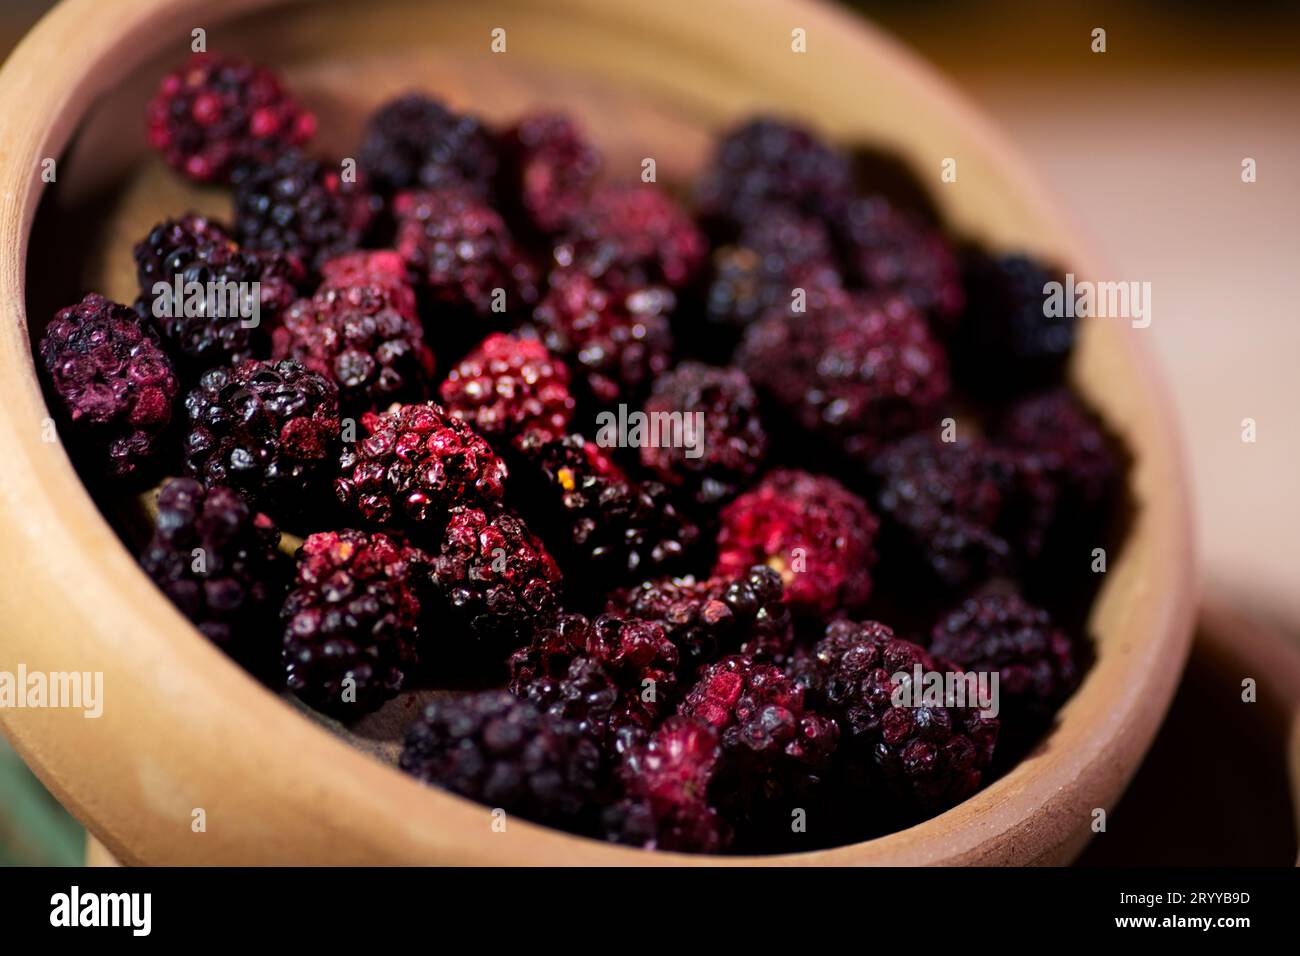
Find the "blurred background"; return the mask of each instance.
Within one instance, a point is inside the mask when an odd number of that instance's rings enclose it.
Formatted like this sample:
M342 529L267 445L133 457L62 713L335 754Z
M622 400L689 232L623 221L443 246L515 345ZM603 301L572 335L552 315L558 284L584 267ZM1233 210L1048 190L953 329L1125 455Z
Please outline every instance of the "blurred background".
M1268 642L1300 641L1300 496L1295 493L1300 455L1300 376L1294 371L1300 347L1300 97L1300 4L1283 0L1074 2L1037 4L1014 0L896 0L848 4L928 59L986 113L1033 164L1100 260L1107 279L1151 282L1153 321L1148 330L1180 415L1194 481L1207 610L1184 687L1142 773L1114 815L1113 840L1095 840L1084 863L1293 863L1296 855L1295 820L1287 800L1286 713L1243 724L1217 716L1233 702L1214 681L1215 668L1246 666L1260 658L1224 659L1221 649L1268 648ZM81 862L84 836L0 740L0 864ZM49 0L4 0L0 5L0 55L6 54L49 5ZM1210 794L1222 811L1207 822L1205 803L1170 808L1169 792ZM1243 184L1240 165L1247 156L1257 163L1257 183ZM1257 422L1257 442L1241 441L1242 418ZM1092 30L1106 30L1106 53L1091 52Z

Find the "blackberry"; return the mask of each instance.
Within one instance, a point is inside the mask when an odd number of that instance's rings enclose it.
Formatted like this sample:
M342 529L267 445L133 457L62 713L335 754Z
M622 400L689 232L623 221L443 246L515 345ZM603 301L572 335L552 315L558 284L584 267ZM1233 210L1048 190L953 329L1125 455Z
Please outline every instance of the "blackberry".
M537 531L556 549L570 581L595 588L672 570L697 543L699 529L676 510L666 488L657 482L634 482L596 446L576 434L548 442L529 434L521 444L522 466L515 489L522 507L531 509Z
M382 413L365 413L360 420L366 436L344 447L334 491L342 505L374 525L420 528L437 535L451 508L458 506L476 506L500 502L508 469L482 438L435 403L401 405Z
M571 269L552 273L549 291L533 313L543 342L553 353L567 361L578 376L590 400L599 406L639 398L671 363L673 340L667 316L675 306L675 296L664 287L646 287L625 295L615 294L591 277Z
M324 261L321 266L322 287L344 289L356 286L382 286L394 300L394 306L404 313L415 309L415 297L404 261L394 249L378 250L360 250L342 254Z
M878 486L875 502L885 524L886 552L895 550L947 587L956 588L972 585L1012 566L1014 555L1013 545L1021 520L1014 461L979 438L949 443L927 434L917 434L884 450L869 468Z
M708 792L721 756L717 733L707 724L697 719L674 717L665 722L644 744L634 747L624 757L617 773L623 789L623 798L606 809L602 817L607 838L612 841L652 849L685 852L716 853L728 848L732 835L727 822L708 802Z
M1019 255L993 257L976 250L967 250L962 271L967 299L952 351L955 373L960 381L977 394L999 396L1046 387L1059 382L1075 341L1075 317L1062 307L1060 315L1049 315L1046 285L1060 277L1027 256Z
M42 335L39 352L53 389L68 416L74 437L87 446L98 468L116 480L142 481L154 468L164 433L171 420L179 383L172 364L152 333L133 310L90 293L81 302L58 311Z
M430 702L407 730L399 766L418 779L529 820L581 830L594 827L602 786L602 758L597 746L573 724L539 711L534 705L505 691L484 691Z
M848 158L820 141L811 131L794 123L770 117L758 117L730 131L719 142L711 162L697 184L696 207L715 233L725 238L750 221L765 215L772 205L792 207L807 215L826 217L850 198L853 188L853 174Z
M205 372L184 400L190 428L182 443L187 473L209 485L228 484L254 505L297 514L318 499L328 483L338 453L340 433L337 390L330 381L292 361L270 362L250 360L231 368L219 367Z
M965 296L957 258L941 233L893 205L886 197L878 195L853 200L844 206L837 221L838 234L850 276L867 289L901 296L917 311L929 318L932 329L939 335L951 332L963 308Z
M554 559L518 516L504 510L465 507L455 509L448 518L438 556L434 560L434 580L453 628L465 630L486 649L514 648L527 643L535 629L553 621L558 613L562 578Z
M707 257L707 242L687 213L660 188L649 184L613 184L597 189L573 227L553 247L553 259L560 270L572 269L599 281L614 293L623 294L658 283L677 291L693 281Z
M141 566L171 601L205 637L260 676L270 677L277 659L275 620L289 582L288 560L277 548L281 534L268 516L252 511L233 489L217 486L208 489L195 480L182 478L165 481L158 495L154 533L139 558Z
M176 219L159 223L133 248L140 294L135 309L158 328L177 362L193 377L214 366L234 364L262 352L265 328L273 327L281 313L293 302L306 273L296 258L279 253L255 253L241 250L223 225L193 212ZM171 293L179 276L182 289L193 282L202 285L204 294L196 314L187 314L186 305L154 294L155 284L164 282ZM259 286L257 325L245 325L247 304L241 298L254 282Z
M895 689L912 681L917 665L926 673L957 670L952 664L932 658L921 646L896 638L891 630L878 622L832 621L811 655L800 660L793 668L798 685L807 688L810 703L835 717L841 729L840 758L870 769L870 779L879 779L913 812L934 813L964 800L978 789L992 758L1000 726L997 719L982 716L976 707L958 706L947 696L940 705L895 706Z
M387 102L369 117L358 154L359 164L378 191L386 195L414 187L435 188L458 186L469 188L481 199L488 199L498 164L498 148L492 133L476 117L454 113L441 103L421 94L411 93Z
M412 289L401 281L354 276L361 268L350 264L334 270L345 279L326 279L314 296L293 303L271 335L273 359L291 359L331 380L338 387L340 406L346 414L356 414L398 402L417 402L429 397L434 366L434 352L426 345ZM392 253L372 253L376 257L396 256Z
M491 441L507 444L527 432L534 432L549 440L565 435L573 415L575 402L569 390L569 370L538 341L493 332L452 370L439 389L440 398L448 411Z
M601 168L601 156L574 121L565 115L553 113L538 113L524 118L504 136L504 143L511 196L515 196L530 224L543 235L552 235L571 228L586 207L593 184Z
M1079 679L1072 641L1052 620L1047 611L1029 604L1017 593L985 589L939 619L932 630L929 648L932 654L948 660L967 671L997 673L1005 710L1020 709L1038 716L1049 715L1073 690Z
M400 192L392 204L397 223L396 246L409 268L437 303L466 308L480 318L490 318L501 311L516 312L535 303L538 295L536 270L514 241L502 217L464 186L447 186L440 189Z
M834 294L809 300L807 313L788 311L772 314L750 327L737 354L737 363L755 384L803 428L820 435L855 459L869 458L883 444L937 421L949 393L947 359L919 313L903 299L865 294Z
M781 576L769 566L755 566L739 575L697 581L692 577L656 579L614 594L608 603L608 610L660 624L680 654L682 674L693 675L699 667L723 655L739 652L764 662L781 662L788 655L793 639L792 619L785 602Z
M316 118L288 94L276 73L238 58L224 58L201 53L193 55L183 67L165 75L147 109L147 141L175 170L198 182L227 182L238 166L270 164L284 148L303 145L316 131Z
M766 455L768 440L759 416L758 401L746 375L738 369L712 367L696 362L684 362L658 379L643 410L652 424L658 416L680 415L684 425L681 442L647 440L640 448L641 464L666 485L677 488L704 510L713 508L732 498L758 472ZM663 438L662 432L653 430L653 439ZM697 432L696 420L703 422Z
M284 626L282 657L287 687L315 708L341 718L354 718L377 709L401 689L404 680L416 663L420 638L419 624L429 590L429 560L423 552L381 533L346 530L313 534L306 539L299 553L296 579L280 613Z
M779 469L768 474L758 486L733 501L722 511L714 574L731 578L746 574L753 565L764 564L780 573L789 606L797 613L819 616L855 610L867 602L872 590L871 569L877 559L873 545L880 525L865 503L833 478L790 469Z
M359 246L375 215L376 203L362 179L345 180L339 170L292 149L279 153L272 161L243 169L235 184L234 223L237 237L245 248L262 252L280 252L293 255L311 269L319 269L323 261Z

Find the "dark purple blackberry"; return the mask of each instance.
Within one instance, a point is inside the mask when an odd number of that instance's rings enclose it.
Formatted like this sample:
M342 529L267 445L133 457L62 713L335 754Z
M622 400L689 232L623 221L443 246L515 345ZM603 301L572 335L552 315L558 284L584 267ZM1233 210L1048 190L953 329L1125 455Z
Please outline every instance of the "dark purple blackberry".
M970 586L1013 566L1014 543L1020 535L1022 520L1014 461L979 438L949 443L929 434L918 434L883 450L869 468L878 486L875 502L884 523L884 552L906 556L914 566L925 568L942 584L954 588Z
M1059 381L1074 344L1075 324L1071 303L1063 303L1061 310L1050 309L1046 284L1059 280L1059 276L1025 255L1013 255L996 258L976 250L966 250L962 269L967 301L952 349L955 374L964 385L980 394L999 396L1049 386Z
M836 222L848 274L866 289L901 296L919 312L929 318L932 329L945 337L954 327L964 305L965 295L957 259L942 233L891 204L887 198L878 195L853 200L844 206Z
M617 748L618 742L627 736L640 741L647 733L648 722L643 711L618 688L613 679L597 661L564 646L564 651L538 652L537 659L545 665L515 664L522 657L529 659L539 645L543 631L528 648L520 649L511 657L511 690L547 713L575 723L581 732L599 744L606 753ZM584 629L589 621L579 615L566 615L564 619L577 618Z
M337 461L340 433L336 388L330 381L292 361L268 362L249 360L233 368L219 367L206 372L185 399L190 428L182 443L187 473L211 485L228 484L255 506L297 514L323 496Z
M947 362L943 350L931 334L923 317L902 298L840 293L809 299L807 312L784 311L771 314L749 328L735 359L753 383L803 428L818 434L853 458L869 458L883 444L937 421L947 401L949 389Z
M419 624L429 589L429 559L420 551L380 533L349 530L309 535L299 553L295 585L285 601L281 614L284 625L282 656L287 687L312 706L339 718L355 718L376 709L400 690L406 674L415 666L420 638Z
M978 790L992 758L999 730L998 719L982 716L977 706L960 706L945 696L943 704L895 705L895 690L908 685L894 675L906 675L910 682L918 665L924 673L957 672L954 665L932 658L921 646L896 638L889 628L876 622L856 623L843 619L830 624L812 653L792 666L798 685L807 689L809 702L835 718L841 729L840 761L868 768L868 776L881 780L908 807L928 815L960 802Z
M334 493L345 508L374 525L421 529L422 533L438 535L452 507L492 505L502 500L507 467L481 436L433 402L395 407L384 413L365 413L360 421L364 435L344 446Z
M456 114L439 102L419 93L410 93L385 103L369 118L358 156L360 166L377 190L386 195L414 187L435 188L446 186L463 186L469 188L480 198L489 199L492 181L498 167L498 148L493 135L476 117Z
M226 182L238 166L269 164L283 149L304 144L316 131L316 118L285 91L277 74L238 58L223 58L201 53L193 55L185 65L165 76L147 110L147 141L174 169L199 182Z
M601 156L574 121L563 114L539 113L524 118L504 135L504 150L508 160L506 167L510 196L515 197L528 221L542 235L552 235L572 227L586 207L595 179L601 169Z
M257 253L241 250L224 226L199 214L189 213L180 218L159 223L133 248L140 294L135 309L153 321L179 364L194 377L213 366L234 364L263 353L267 332L297 296L297 288L305 279L305 270L295 257L281 253ZM178 306L173 295L178 279L184 296L186 287L195 282L203 287L198 312L188 315L184 299ZM244 294L250 294L254 282L259 286L257 323L251 325ZM167 285L167 294L155 295L158 282Z
M484 691L430 702L407 730L399 766L418 779L528 820L580 830L594 826L602 787L602 757L596 744L578 730L576 725L539 711L534 705L505 691Z
M548 442L530 435L521 444L521 465L514 489L518 502L543 538L551 543L571 583L593 589L672 570L698 542L698 528L676 510L665 487L656 482L634 482L596 446L576 434Z
M278 659L277 615L291 576L288 559L277 548L281 534L268 516L252 511L236 492L219 486L208 489L193 479L171 479L162 486L157 499L158 509L153 537L140 556L140 565L179 610L193 623L203 635L258 675L269 678Z
M252 166L242 171L235 186L234 223L237 237L244 248L260 252L280 252L294 255L310 269L318 269L325 260L359 247L376 213L376 203L363 180L347 181L337 167L326 164L292 149L280 153L272 162Z
M59 311L46 328L38 350L54 391L70 421L73 438L85 446L97 468L116 480L142 481L155 468L160 444L172 416L179 383L170 359L159 346L155 335L133 310L91 293L79 303Z
M459 508L451 513L442 536L441 551L434 560L434 577L452 633L465 633L491 651L514 648L528 641L536 629L554 621L560 610L561 574L551 555L517 515L501 509Z
M682 852L716 853L728 848L732 837L730 826L708 802L708 795L721 755L716 732L701 720L675 716L664 723L645 743L629 748L617 773L623 790L623 798L605 810L603 820L606 836L611 841L652 849Z
M932 654L952 662L964 670L999 674L999 691L1004 709L1020 709L1039 716L1051 714L1072 691L1080 679L1071 639L1052 622L1049 612L1029 604L1016 593L985 589L939 619L932 630L929 648Z
M614 594L607 605L610 611L658 623L678 650L683 675L693 675L701 665L717 659L721 655L739 652L765 662L783 662L793 642L792 619L785 602L781 576L769 566L756 566L735 577L716 577L697 582L693 577L656 579Z
M666 485L678 489L704 510L724 504L753 479L766 457L768 440L759 416L758 400L745 374L738 369L713 367L696 362L685 362L658 379L643 409L653 429L640 448L641 464ZM653 426L658 416L678 416L683 425L679 441Z
M852 167L847 157L824 144L810 131L794 123L772 118L756 118L732 130L721 139L711 162L696 186L696 202L701 215L720 236L729 237L745 224L765 215L772 205L794 207L804 214L825 217L848 200L853 188Z

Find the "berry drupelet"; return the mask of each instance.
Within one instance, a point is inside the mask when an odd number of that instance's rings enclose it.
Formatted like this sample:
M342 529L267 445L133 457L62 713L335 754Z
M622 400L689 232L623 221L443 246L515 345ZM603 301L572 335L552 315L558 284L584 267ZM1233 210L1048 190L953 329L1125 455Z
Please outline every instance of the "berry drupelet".
M454 113L441 103L424 95L412 93L385 103L369 118L358 154L359 165L378 191L386 195L415 187L434 188L456 186L468 188L481 199L489 199L493 179L498 168L498 148L494 136L476 117Z
M147 141L174 169L199 182L227 182L238 166L270 164L284 148L299 146L309 140L316 130L316 118L287 93L275 73L238 58L224 58L201 53L193 55L186 65L165 76L147 110Z
M341 718L355 718L378 708L400 690L406 675L416 665L420 638L419 625L429 591L429 560L424 553L382 533L346 530L313 534L306 539L299 553L296 580L280 612L284 626L282 657L287 687L315 708Z
M386 412L369 412L360 421L365 436L344 446L334 491L344 507L374 525L415 527L436 535L440 532L451 507L489 505L501 501L507 469L485 440L433 402L395 407Z
M290 562L277 548L281 534L268 516L252 511L235 491L218 485L209 489L194 479L177 478L165 482L158 495L154 535L139 557L141 566L178 609L212 642L260 677L271 677L279 657L276 620L290 577Z
M700 666L717 659L721 655L739 652L764 662L782 662L790 650L793 639L792 619L785 602L781 577L771 566L755 566L739 575L697 581L692 577L655 579L613 595L607 609L660 624L680 654L682 675L693 675Z
M291 361L273 362L250 360L231 368L219 367L205 372L184 401L190 424L182 446L187 473L209 485L228 484L253 504L274 513L282 510L297 515L323 498L338 455L340 432L337 391L330 380Z
M1017 593L985 588L942 617L932 629L929 648L931 653L969 671L998 673L1004 709L1016 709L1040 716L1051 714L1076 686L1079 677L1072 640L1054 624L1048 612L1030 604Z
M541 235L554 235L572 227L586 208L593 184L601 168L601 156L575 122L563 113L540 113L525 117L504 134L505 173L508 181L502 191L519 206L530 225Z
M563 826L581 832L593 829L603 783L603 760L598 746L579 731L577 725L543 712L527 701L500 690L479 692L431 701L407 730L400 763L402 769L421 780L487 805L537 822Z
M890 628L876 622L857 623L842 619L831 623L811 654L792 667L799 686L807 688L810 703L836 718L841 730L840 760L870 767L868 779L875 775L911 810L929 815L963 800L977 790L992 759L999 728L999 720L981 715L978 706L960 706L945 697L941 704L924 703L919 706L895 706L894 697L903 673L911 680L918 665L924 672L957 671L954 665L932 658L921 646L896 638Z
M180 387L172 362L159 345L156 337L134 310L91 293L78 304L59 310L45 330L38 349L54 391L70 419L73 436L85 445L97 469L115 480L142 481L155 469L160 445L173 415L173 404Z
M664 484L680 490L705 512L726 502L751 481L765 459L768 441L759 416L758 401L746 375L738 369L715 367L688 360L658 379L643 410L652 424L660 416L681 416L684 426L681 440L647 441L640 448L641 464ZM697 433L696 420L703 422Z
M803 429L816 433L854 459L868 458L883 444L937 421L949 394L948 361L921 315L901 297L870 294L835 294L809 299L807 312L782 311L770 315L749 328L735 359L751 381Z
M853 611L867 602L872 590L871 569L876 559L874 543L880 525L865 503L833 478L790 469L779 469L768 474L759 485L736 499L723 510L717 541L717 558L714 574L732 578L746 574L752 566L762 564L777 570L785 586L786 599L794 612L814 616Z
M450 414L465 422L500 448L529 432L536 433L546 440L559 438L566 433L574 412L574 399L569 390L569 370L539 341L493 332L451 371L439 390L441 401Z
M340 169L291 149L278 154L272 161L244 168L236 181L234 205L234 225L239 242L247 249L262 252L281 252L295 256L310 269L318 269L325 260L357 248L370 227L378 206L363 180L345 178Z

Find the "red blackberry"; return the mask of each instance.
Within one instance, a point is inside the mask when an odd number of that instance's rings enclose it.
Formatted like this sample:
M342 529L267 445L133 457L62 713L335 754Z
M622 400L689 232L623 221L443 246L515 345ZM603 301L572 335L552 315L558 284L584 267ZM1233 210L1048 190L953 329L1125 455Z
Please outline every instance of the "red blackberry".
M291 358L336 383L343 412L354 414L404 401L421 401L429 396L435 356L425 342L412 288L405 284L379 275L373 278L354 277L360 267L348 264L334 269L344 279L326 279L313 297L295 302L271 334L273 359ZM373 253L364 255L396 257L394 253Z
M840 619L831 623L811 654L793 666L799 686L807 688L810 702L835 717L841 729L840 760L864 763L907 805L928 813L941 810L967 798L979 788L983 773L991 762L1000 724L995 718L983 717L977 707L959 707L947 696L940 705L895 706L895 691L906 688L919 664L923 672L956 671L953 665L932 658L919 646L895 637L889 628L876 622L857 623Z
M609 610L660 624L679 651L682 674L693 675L700 665L717 659L719 655L739 652L765 662L782 662L791 647L793 632L791 617L785 602L781 576L769 566L756 566L735 577L716 577L697 582L693 577L656 579L614 594L608 605Z
M707 256L707 242L687 213L659 187L652 184L613 184L597 190L571 230L556 243L552 254L559 270L573 269L598 281L615 293L626 294L652 284L663 284L674 290L684 287L697 275Z
M872 593L871 569L876 559L873 543L880 525L865 503L832 478L790 469L779 469L768 474L758 486L733 501L722 511L715 574L727 577L743 576L755 564L764 564L776 570L785 584L787 601L795 612L818 616L860 608Z
M699 529L676 510L665 487L656 482L635 483L597 447L576 434L548 442L529 434L521 444L522 467L515 488L521 507L531 510L535 527L556 550L572 584L580 582L592 588L673 569L698 541Z
M270 676L278 657L275 621L289 581L288 560L277 548L281 534L268 516L253 512L234 490L219 486L208 489L193 479L172 479L164 483L158 495L154 534L139 559L143 568L178 609L210 640L260 676Z
M1049 315L1047 285L1059 277L1030 258L1018 254L996 258L976 250L967 250L962 269L967 299L952 351L955 371L959 380L974 392L996 396L1044 387L1058 382L1074 345L1075 319L1071 314Z
M999 673L999 691L1005 707L1023 708L1031 714L1050 715L1075 687L1079 676L1070 638L1054 624L1047 611L1029 604L1016 593L985 589L942 617L931 631L930 652L968 671Z
M454 630L466 629L471 637L490 650L518 647L528 641L535 629L553 621L558 613L562 578L554 559L518 516L504 510L468 507L453 509L443 533L440 553L434 560L434 579Z
M344 447L334 491L342 504L372 524L417 527L439 532L450 508L494 503L501 500L507 469L485 440L434 403L403 405L382 413L365 413L360 422L367 435Z
M737 363L756 385L802 427L823 436L854 458L870 457L880 445L936 421L948 396L949 383L946 357L919 314L903 298L858 294L834 294L809 300L807 313L776 312L750 327L737 354Z
M287 93L276 73L238 58L221 58L202 53L193 55L185 66L166 75L147 109L147 141L174 169L199 182L227 182L237 166L268 164L286 147L299 146L311 138L316 129L316 118Z
M617 772L623 789L623 798L608 808L603 815L606 837L612 841L653 849L683 852L717 853L727 848L731 840L730 826L708 802L708 794L721 754L716 731L701 720L673 716L643 744L630 748Z
M483 691L430 702L407 730L399 766L418 779L529 820L581 830L594 826L602 787L602 757L596 744L580 732L576 725L539 711L534 705L505 691Z
M236 181L234 223L237 236L244 248L264 252L281 252L294 255L311 269L318 269L325 260L356 248L369 228L376 211L375 200L362 180L347 181L338 169L291 149L278 154L273 161L245 168Z
M358 154L359 164L378 191L387 194L416 187L433 188L460 186L469 188L480 198L487 199L498 164L498 150L493 134L475 117L453 113L437 101L418 93L411 93L389 101L370 116Z
M425 554L383 534L348 530L313 534L306 539L299 553L295 586L286 598L281 615L285 627L282 654L287 687L315 708L341 718L357 717L376 709L400 690L405 676L416 663L421 613L425 610L429 583L429 561Z
M720 140L710 165L697 183L696 200L700 213L721 236L732 235L740 226L765 215L772 205L790 206L812 216L826 216L849 199L854 184L849 159L820 141L812 132L794 123L772 118L756 118L732 130Z
M438 303L465 307L483 319L502 312L515 312L537 301L537 279L534 268L516 245L500 215L464 187L447 187L434 190L398 193L392 208L397 221L396 246L410 269Z
M350 288L354 286L383 286L388 294L394 298L394 306L404 313L415 309L415 299L404 261L394 249L362 250L346 253L324 261L321 266L322 286L334 288Z
M712 367L696 362L684 362L658 379L643 410L652 425L652 434L640 449L641 464L669 487L679 488L701 508L711 509L730 499L755 476L766 456L768 440L759 417L758 401L746 375L738 369ZM657 416L680 415L683 421L682 442L674 442L653 425Z
M568 389L569 373L567 368L538 341L493 332L453 369L439 388L440 398L449 412L492 441L508 443L526 432L535 432L549 440L562 436L567 430L574 411L574 400Z
M243 252L221 224L191 212L179 219L160 222L134 249L140 293L135 309L158 327L178 363L195 375L213 366L233 364L256 355L262 348L266 332L297 296L297 287L305 279L305 271L296 258L279 253ZM178 278L183 290L193 282L204 287L196 314L187 314L186 305L155 294L155 284L165 283L170 294ZM258 283L258 313L255 326L248 324L247 306L240 297Z
M337 391L330 381L292 361L270 362L250 360L231 368L220 367L207 371L184 401L190 425L182 444L187 472L209 485L228 484L256 506L298 513L312 503L327 486L339 448L340 428Z
M978 439L949 443L927 434L917 434L884 450L871 464L871 472L878 486L876 505L885 522L885 550L907 555L913 564L926 568L941 583L953 588L971 585L1011 566L1013 554L1012 544L1020 520L1014 464L1007 456Z
M46 328L38 349L53 389L70 420L73 436L88 447L98 467L115 479L143 479L154 466L164 431L170 422L179 385L171 360L159 347L156 338L133 310L90 293L80 303L60 310Z
M673 341L667 316L676 305L672 293L663 287L646 287L625 296L615 294L589 276L573 270L552 273L549 291L533 313L544 343L554 353L569 362L597 406L637 398L670 365Z
M837 220L838 232L849 274L868 290L899 295L930 320L932 329L939 335L951 331L963 308L965 295L956 257L941 233L896 207L884 196L877 195L853 200L846 204Z
M540 113L526 117L504 135L504 149L509 159L510 193L517 196L524 214L535 229L544 235L559 233L571 227L586 207L593 183L601 168L601 156L574 121L563 114Z

